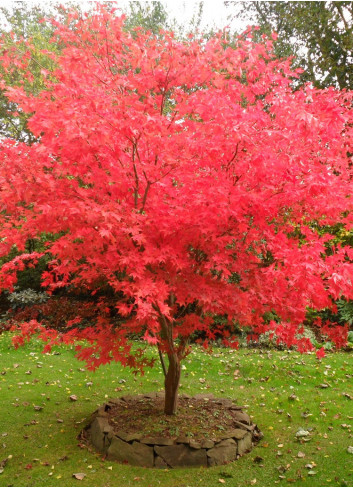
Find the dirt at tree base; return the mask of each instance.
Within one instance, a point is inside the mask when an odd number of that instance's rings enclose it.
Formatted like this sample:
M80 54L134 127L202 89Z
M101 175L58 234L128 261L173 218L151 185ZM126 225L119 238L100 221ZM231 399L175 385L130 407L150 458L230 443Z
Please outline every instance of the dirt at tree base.
M125 397L121 398L121 403L113 405L111 409L107 410L109 424L117 431L122 430L130 434L137 433L142 433L146 436L160 436L172 438L183 437L191 438L198 442L206 438L219 438L227 431L238 427L239 417L242 407L233 405L234 409L223 409L233 404L229 399L210 399L205 394L205 398L198 399L181 396L179 399L177 413L173 415L164 415L164 398L160 396L152 398L141 397L140 399ZM241 413L245 417L248 421L248 416Z
M93 414L89 424L81 434L81 439L88 441L109 459L124 463L154 468L221 465L235 460L249 451L264 436L246 413L242 411L243 407L235 404L232 400L215 398L212 394L200 394L192 397L184 394L179 397L178 412L174 415L164 415L164 394L159 392L112 399L103 405Z

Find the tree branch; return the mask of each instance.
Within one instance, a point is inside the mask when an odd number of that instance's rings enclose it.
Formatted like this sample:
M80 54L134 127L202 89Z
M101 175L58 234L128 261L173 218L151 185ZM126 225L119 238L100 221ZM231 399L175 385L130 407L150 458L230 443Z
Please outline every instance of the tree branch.
M161 364L164 376L165 378L167 374L167 372L163 356L162 352L159 345L158 346L158 351Z

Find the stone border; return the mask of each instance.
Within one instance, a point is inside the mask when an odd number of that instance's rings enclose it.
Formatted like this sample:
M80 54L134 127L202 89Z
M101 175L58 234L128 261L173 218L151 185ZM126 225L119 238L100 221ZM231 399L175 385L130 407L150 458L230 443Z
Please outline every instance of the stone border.
M97 450L105 455L107 459L136 466L163 468L210 466L221 465L233 461L251 450L253 445L257 443L263 436L255 424L251 423L250 417L245 413L229 399L214 398L212 394L200 394L193 397L184 394L180 397L197 400L204 399L214 403L224 409L231 410L234 418L233 423L235 428L226 432L217 438L207 439L197 442L191 438L183 437L177 437L171 438L152 436L147 437L140 433L129 434L122 431L115 432L113 428L108 421L108 411L115 405L136 400L147 399L164 396L164 393L150 393L145 395L127 396L111 400L104 404L92 415L91 422L84 430L86 436Z

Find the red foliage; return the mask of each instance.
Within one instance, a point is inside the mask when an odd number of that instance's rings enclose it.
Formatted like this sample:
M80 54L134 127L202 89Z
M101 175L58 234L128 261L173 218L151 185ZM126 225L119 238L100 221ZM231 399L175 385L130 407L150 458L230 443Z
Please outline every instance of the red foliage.
M81 20L73 14L69 26L57 24L54 41L66 45L61 55L54 55L58 68L46 78L46 89L36 96L27 95L22 88L8 88L5 94L25 111L33 113L28 125L40 141L30 146L9 140L1 141L0 184L1 191L0 254L6 256L14 245L22 253L26 240L50 231L60 237L46 244L46 253L50 258L49 270L43 274L43 286L52 291L68 286L96 292L108 283L116 294L115 306L127 321L116 328L102 309L96 311L96 324L85 329L72 329L62 335L62 341L88 340L90 347L79 346L79 356L93 368L112 359L137 368L142 357L131 353L127 333L144 331L146 341L158 344L163 351L183 357L189 335L198 330L211 340L214 335L211 314L225 314L247 327L254 327L255 334L272 329L281 341L308 351L311 343L297 338L297 332L308 308L322 309L332 306L332 301L341 296L352 299L353 250L339 246L331 257L325 254L325 243L331 236L320 234L320 227L342 222L349 231L352 227L352 94L331 89L317 90L308 85L294 92L292 85L297 74L291 71L289 61L275 59L271 40L258 45L242 37L235 48L223 33L206 40L177 41L171 33L152 34L137 30L134 35L123 30L123 18L115 17L101 8L97 15ZM21 255L0 269L0 288L11 289L16 279L16 271L39 256ZM1 60L9 71L19 62L23 68L28 61L15 53L6 53ZM265 324L263 314L274 310L282 322ZM340 346L344 343L345 328L334 334ZM224 334L221 324L216 333ZM224 338L232 346L233 338ZM26 325L25 336L31 332Z
M325 355L325 351L323 347L321 348L320 349L316 351L316 355L318 359L322 359Z

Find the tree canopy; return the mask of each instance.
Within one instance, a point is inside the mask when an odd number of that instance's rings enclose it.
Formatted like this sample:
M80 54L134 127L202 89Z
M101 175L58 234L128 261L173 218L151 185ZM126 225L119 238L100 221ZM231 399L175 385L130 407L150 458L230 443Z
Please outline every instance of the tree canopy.
M276 2L262 1L254 1L250 2L241 2L240 15L252 25L260 26L260 33L269 34L274 31L279 35L275 49L278 56L287 57L291 55L295 55L294 64L304 69L301 79L305 82L310 80L318 87L336 86L340 88L353 88L353 70L352 66L353 54L353 13L351 1L310 1L306 2L294 1L280 1ZM227 2L229 10L235 8L234 2Z
M331 89L320 90L308 85L293 91L293 80L300 75L292 71L289 61L276 58L271 38L255 44L249 31L235 42L222 32L206 41L195 37L180 41L170 32L154 33L137 28L132 33L124 28L125 19L100 6L94 15L80 16L76 10L69 12L64 23L54 21L54 45L61 44L62 51L44 51L56 68L42 71L45 88L35 95L24 90L31 76L30 59L21 57L17 50L3 51L1 63L9 72L19 62L25 76L21 87L7 87L5 75L2 87L8 99L32 115L27 125L37 139L32 145L8 139L0 141L1 234L0 255L7 256L15 247L17 256L0 267L0 289L11 290L16 283L18 270L35 265L41 256L47 256L49 264L42 276L42 284L51 294L63 288L88 291L94 297L108 285L116 298L113 307L100 295L95 324L82 330L78 316L63 334L45 328L35 321L22 323L18 343L38 331L49 345L60 341L77 342L78 355L91 369L115 360L138 371L151 363L140 350L133 349L128 335L139 332L169 360L165 381L167 414L175 413L181 361L187 354L190 336L196 331L203 332L207 342L220 333L226 345L237 346L231 332L232 320L258 334L267 331L275 333L279 340L304 352L313 348L309 340L300 336L307 308L331 308L338 297L353 298L351 285L353 249L339 242L326 253L332 236L321 229L339 221L348 231L352 228L352 125L351 94ZM347 326L321 325L339 347L346 341ZM44 251L26 252L26 242L50 232L55 238L44 244ZM212 315L225 314L229 324L213 326ZM276 312L276 320L266 321L266 314ZM111 319L118 314L118 324Z

